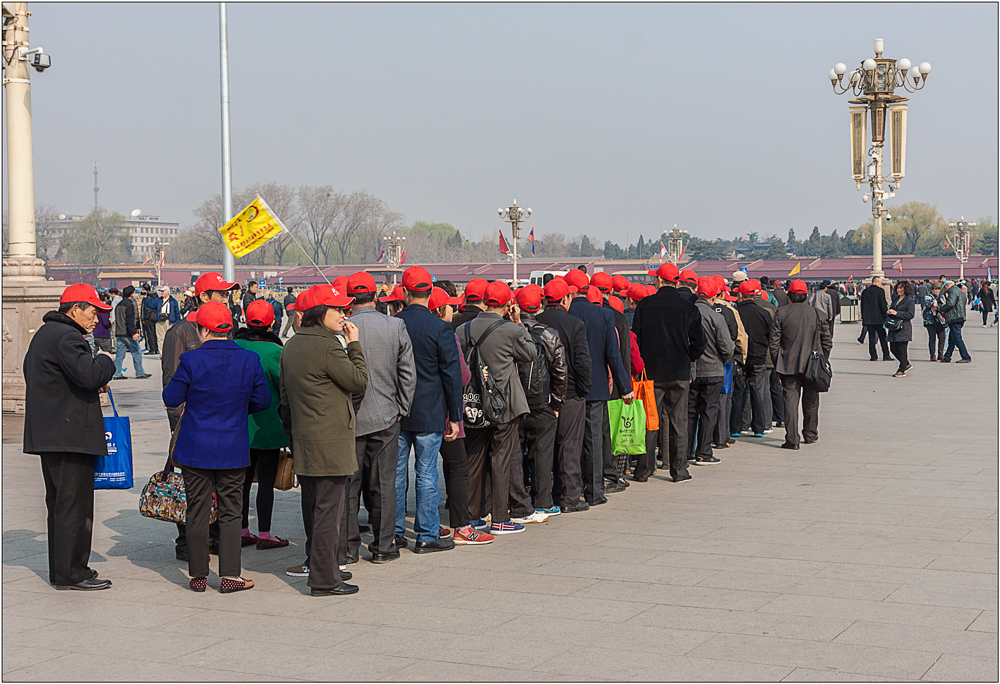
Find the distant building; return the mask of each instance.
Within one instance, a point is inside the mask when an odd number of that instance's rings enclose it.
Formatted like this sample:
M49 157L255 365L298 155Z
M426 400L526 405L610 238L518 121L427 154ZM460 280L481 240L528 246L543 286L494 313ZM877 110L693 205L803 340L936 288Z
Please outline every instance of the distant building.
M168 245L179 234L180 224L176 222L163 221L159 216L151 215L140 215L136 217L129 217L122 225L128 228L131 241L132 255L140 261L153 251L157 238L163 245ZM41 234L54 240L57 246L61 249L61 241L70 227L86 218L84 215L65 215L61 214L59 219L46 228L38 228Z

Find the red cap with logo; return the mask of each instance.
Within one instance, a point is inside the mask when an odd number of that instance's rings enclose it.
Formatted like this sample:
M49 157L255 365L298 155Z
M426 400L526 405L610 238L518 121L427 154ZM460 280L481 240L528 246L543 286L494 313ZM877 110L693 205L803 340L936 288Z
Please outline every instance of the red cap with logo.
M536 286L528 286L518 291L516 298L517 305L523 310L529 313L535 313L540 309L541 305L542 291Z
M269 326L273 324L275 319L274 309L266 300L258 299L248 305L245 313L247 324L251 326Z
M544 296L549 303L558 303L572 292L576 292L576 288L570 288L563 279L554 279L545 285L544 290Z
M403 285L397 284L392 290L391 292L379 297L379 300L385 303L392 302L404 302L404 298Z
M81 302L90 304L101 311L110 311L112 307L107 303L101 301L94 287L88 284L82 283L78 283L67 287L62 294L60 299L60 303L70 303Z
M679 279L680 281L692 284L697 285L699 280L699 277L696 272L690 269L686 269L681 271L679 275Z
M316 306L323 305L341 308L348 306L354 301L354 297L348 297L344 295L336 288L331 285L321 284L317 284L312 286L307 290L298 296L296 303L298 309L304 312L307 310Z
M468 282L464 290L465 302L478 302L482 300L488 283L489 282L482 278L474 278Z
M603 293L609 293L612 289L613 285L613 281L610 275L605 272L597 272L590 278L590 284L598 289Z
M232 315L229 309L226 305L216 302L208 302L201 305L197 311L197 324L202 327L206 328L215 332L228 332L233 329Z
M673 264L668 262L660 265L657 269L648 271L648 275L653 276L657 276L671 282L677 282L680 275L678 268Z
M627 291L631 284L625 276L618 274L612 276L612 287L617 292Z
M459 297L452 297L443 289L436 286L432 288L428 303L428 308L433 310L448 304L455 306L459 305L463 300Z
M802 294L807 294L808 290L806 283L802 280L792 280L789 286L789 293Z
M587 275L578 269L572 269L564 277L565 282L568 286L576 288L577 292L586 293L589 288L590 280Z
M499 307L509 303L512 297L512 292L509 286L503 281L495 281L488 284L484 293L483 300L488 306L495 307Z
M226 281L218 272L208 272L197 279L195 286L195 296L197 297L204 292L211 291L229 291L235 289L239 285Z
M711 277L702 276L697 279L697 297L706 299L714 297L718 292L718 283Z
M365 271L361 271L353 274L346 280L346 291L348 295L353 295L365 293L375 293L377 290L376 284L371 274Z
M739 293L745 295L756 295L760 293L761 289L759 280L755 279L748 279L739 284Z
M627 297L637 302L646 297L648 293L644 285L637 283L632 283L629 287Z
M609 305L620 313L624 313L624 305L622 301L618 297L613 295L609 295L608 298Z
M413 266L404 271L402 278L402 285L405 290L412 292L427 292L431 290L433 286L431 277L428 271L424 268L420 266Z

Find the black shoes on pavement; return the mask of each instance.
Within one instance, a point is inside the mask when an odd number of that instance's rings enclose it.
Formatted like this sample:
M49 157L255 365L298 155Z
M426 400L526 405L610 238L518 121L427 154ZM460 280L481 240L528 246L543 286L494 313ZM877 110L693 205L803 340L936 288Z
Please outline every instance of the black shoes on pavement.
M400 536L395 536L394 543L397 549L402 548L406 548L408 544L408 540L404 537Z
M384 553L377 551L371 551L371 562L378 564L389 562L396 559L399 559L401 555L397 547L390 553Z
M450 550L455 547L454 541L450 539L438 539L430 542L415 542L413 552L416 553L427 553Z
M560 506L561 513L566 513L581 512L589 510L590 506L586 501L578 501L575 505L571 506Z
M344 596L358 593L359 589L358 585L353 585L342 582L340 586L332 589L323 589L311 588L311 596Z
M55 585L56 590L69 590L92 591L107 589L112 586L111 581L106 579L97 579L95 572L95 576L76 584L68 585Z
M795 450L799 450L801 446L797 444L793 444L786 442L782 444L780 448L784 449Z

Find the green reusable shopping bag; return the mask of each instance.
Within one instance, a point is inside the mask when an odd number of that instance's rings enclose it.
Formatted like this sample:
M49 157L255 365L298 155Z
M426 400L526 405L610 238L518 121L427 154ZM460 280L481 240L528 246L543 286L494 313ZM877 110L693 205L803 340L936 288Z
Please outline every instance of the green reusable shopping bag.
M638 455L646 453L645 437L646 433L646 416L642 401L635 401L627 405L622 399L608 401L612 449L612 454L623 454Z

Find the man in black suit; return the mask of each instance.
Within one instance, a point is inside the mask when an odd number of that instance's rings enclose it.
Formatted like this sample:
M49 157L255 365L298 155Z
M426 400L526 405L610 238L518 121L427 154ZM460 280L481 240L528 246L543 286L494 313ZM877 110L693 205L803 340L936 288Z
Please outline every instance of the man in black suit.
M460 313L454 316L451 322L453 330L457 331L460 326L476 318L485 308L482 302L486 287L488 283L485 279L479 278L474 278L467 284L464 292L465 306L464 310Z
M877 361L876 336L881 346L883 361L891 361L884 325L888 315L888 307L885 292L882 286L882 280L881 276L874 276L871 284L862 293L860 302L861 306L862 323L868 336L870 360Z

